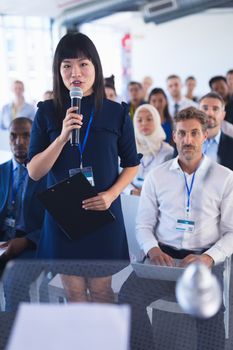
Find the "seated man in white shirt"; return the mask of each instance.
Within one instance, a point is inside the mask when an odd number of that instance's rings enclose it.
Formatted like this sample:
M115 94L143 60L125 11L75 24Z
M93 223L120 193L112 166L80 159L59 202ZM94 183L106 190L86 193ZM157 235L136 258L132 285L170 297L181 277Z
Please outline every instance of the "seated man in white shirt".
M202 154L202 146L207 137L207 126L208 118L205 113L193 107L189 107L178 113L174 119L174 126L173 137L177 147L178 155L175 159L170 160L157 167L149 173L143 185L136 223L136 231L138 243L145 253L154 264L172 266L176 265L174 259L181 259L180 266L185 267L194 261L199 261L215 271L222 280L222 264L227 256L231 255L233 251L233 175L232 171L218 164ZM171 282L142 279L138 278L133 272L121 290L120 301L131 303L133 316L132 341L138 330L143 329L145 336L152 339L146 314L145 307L158 298L174 291L175 284ZM214 317L204 321L197 320L197 349L214 350L223 348L224 340L223 307ZM129 296L134 292L135 304ZM137 297L141 299L139 303Z

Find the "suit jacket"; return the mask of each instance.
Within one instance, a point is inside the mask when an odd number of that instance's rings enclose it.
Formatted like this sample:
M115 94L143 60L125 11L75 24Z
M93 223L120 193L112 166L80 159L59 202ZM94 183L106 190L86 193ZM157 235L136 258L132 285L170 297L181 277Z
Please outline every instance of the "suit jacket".
M233 170L233 138L221 132L218 150L218 154L217 154L219 159L219 163L224 166L232 170Z
M24 192L23 199L22 207L25 225L25 237L32 241L37 245L40 237L40 233L43 222L44 216L44 209L41 203L37 198L37 193L41 192L46 189L46 177L44 177L39 181L35 182L28 176L26 188ZM7 203L9 190L12 185L12 162L11 160L7 162L0 165L0 228L5 220L7 209Z

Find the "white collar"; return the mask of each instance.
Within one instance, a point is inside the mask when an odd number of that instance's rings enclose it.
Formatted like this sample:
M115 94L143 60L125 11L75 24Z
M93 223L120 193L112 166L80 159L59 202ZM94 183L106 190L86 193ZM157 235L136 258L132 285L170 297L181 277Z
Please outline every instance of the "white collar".
M12 159L13 171L14 171L19 167L17 166L22 165L26 168L24 164L20 163L18 163L13 157Z
M199 166L196 171L197 172L205 170L208 168L211 162L210 158L203 154L202 157L202 159L199 165ZM183 172L183 171L180 166L179 161L178 163L179 156L178 156L172 160L169 170L176 170L178 169Z

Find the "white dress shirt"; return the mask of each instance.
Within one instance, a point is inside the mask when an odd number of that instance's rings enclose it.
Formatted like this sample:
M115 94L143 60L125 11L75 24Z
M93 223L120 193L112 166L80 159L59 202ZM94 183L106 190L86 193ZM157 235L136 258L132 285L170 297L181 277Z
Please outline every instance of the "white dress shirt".
M16 115L13 115L13 103L7 104L2 108L0 120L0 127L3 129L8 129L11 122L14 118L21 117L26 117L32 120L34 120L34 118L36 111L36 107L29 103L25 102L22 106L20 110L18 111Z
M194 232L183 232L176 229L178 219L186 219L187 194L183 172L178 163L178 157L168 161L157 167L149 173L144 183L141 194L136 222L136 231L137 239L141 248L147 254L150 249L154 247L158 247L158 242L171 246L177 249L185 249L199 251L204 248L207 254L211 256L216 264L224 261L226 256L230 256L233 252L233 172L230 170L214 162L204 155L202 161L196 172L190 199L190 215L188 220L195 221ZM190 187L192 175L186 174L187 181Z
M174 117L175 113L175 104L178 104L178 112L184 109L192 106L198 108L198 104L190 99L186 98L187 97L182 97L180 101L176 102L171 98L170 97L168 105L169 111L169 115L170 113L171 117Z

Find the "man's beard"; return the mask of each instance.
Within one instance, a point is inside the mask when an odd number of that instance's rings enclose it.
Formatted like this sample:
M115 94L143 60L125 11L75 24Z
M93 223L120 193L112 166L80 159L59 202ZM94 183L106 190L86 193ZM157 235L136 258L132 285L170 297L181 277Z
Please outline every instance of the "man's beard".
M216 119L210 118L209 116L208 123L208 129L211 129L216 127L217 125Z

